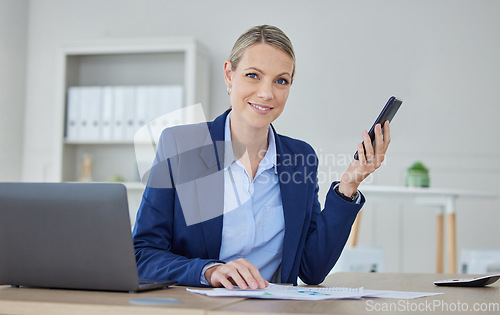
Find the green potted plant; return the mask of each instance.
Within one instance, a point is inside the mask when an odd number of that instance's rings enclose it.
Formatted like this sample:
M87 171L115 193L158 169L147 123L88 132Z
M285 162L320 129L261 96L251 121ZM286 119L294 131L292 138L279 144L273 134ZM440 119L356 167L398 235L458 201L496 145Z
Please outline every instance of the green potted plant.
M109 182L125 182L125 178L124 178L121 176L117 174L110 176L108 179Z
M430 184L429 171L425 166L424 164L419 161L416 161L407 171L406 182L406 186L411 187L429 187Z

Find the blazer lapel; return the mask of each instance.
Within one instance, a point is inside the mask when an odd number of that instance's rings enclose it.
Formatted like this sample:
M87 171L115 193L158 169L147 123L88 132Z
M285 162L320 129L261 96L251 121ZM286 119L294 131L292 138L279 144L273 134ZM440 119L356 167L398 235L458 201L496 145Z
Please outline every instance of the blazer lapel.
M203 232L205 237L204 241L207 249L208 258L217 259L219 258L222 235L224 202L224 160L224 132L225 120L230 110L217 117L212 123L208 123L210 132L200 153L200 157L207 167L206 172L196 180L196 189L201 215Z

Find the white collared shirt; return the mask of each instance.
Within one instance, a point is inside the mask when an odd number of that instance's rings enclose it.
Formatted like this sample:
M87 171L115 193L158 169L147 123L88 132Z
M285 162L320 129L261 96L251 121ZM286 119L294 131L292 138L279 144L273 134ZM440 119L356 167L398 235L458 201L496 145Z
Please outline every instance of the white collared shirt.
M246 259L258 268L263 278L269 281L275 273L281 263L285 228L283 209L277 169L276 146L273 129L269 127L267 152L259 164L258 169L252 181L242 163L234 157L231 143L230 120L230 113L225 120L225 144L226 142L224 177L224 211L222 237L219 259L226 262L242 258Z

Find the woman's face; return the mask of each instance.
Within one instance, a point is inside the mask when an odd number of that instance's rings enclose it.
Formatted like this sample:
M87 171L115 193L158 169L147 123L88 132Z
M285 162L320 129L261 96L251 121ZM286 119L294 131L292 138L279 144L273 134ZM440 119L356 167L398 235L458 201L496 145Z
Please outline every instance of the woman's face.
M288 54L279 49L264 43L259 43L251 46L246 49L240 58L236 69L232 68L231 61L226 61L224 65L224 72L226 84L231 89L230 100L233 110L231 118L233 123L235 121L239 124L244 124L248 127L259 129L260 128L267 128L283 111L289 92L292 81L291 75L294 67L293 60Z

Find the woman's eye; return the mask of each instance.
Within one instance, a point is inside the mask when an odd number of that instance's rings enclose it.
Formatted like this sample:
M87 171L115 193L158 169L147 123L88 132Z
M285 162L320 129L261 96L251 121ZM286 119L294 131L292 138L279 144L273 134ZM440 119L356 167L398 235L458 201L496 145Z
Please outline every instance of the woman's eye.
M283 85L287 85L288 83L289 82L285 79L278 79L276 82L279 84Z
M257 75L255 73L250 73L246 75L246 76L250 78L255 78L253 79L257 78Z

